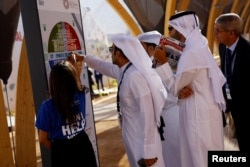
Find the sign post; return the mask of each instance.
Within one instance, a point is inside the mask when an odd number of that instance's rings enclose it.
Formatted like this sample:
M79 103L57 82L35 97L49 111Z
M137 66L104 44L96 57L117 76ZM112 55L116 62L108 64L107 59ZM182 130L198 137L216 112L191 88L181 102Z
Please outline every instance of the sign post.
M32 83L36 112L37 112L40 106L41 102L47 98L48 86L48 79L51 68L54 64L61 60L66 59L71 52L81 53L79 54L85 53L85 48L83 31L79 0L39 0L35 1L31 0L20 0L22 19L23 17L24 32L27 44L27 49ZM86 110L87 112L86 117L87 123L86 132L92 142L96 155L97 163L99 164L94 120L92 103L90 94L88 93L86 97ZM44 166L50 166L50 152L41 146L42 162ZM82 66L80 78L84 85L89 85L87 70L87 67Z

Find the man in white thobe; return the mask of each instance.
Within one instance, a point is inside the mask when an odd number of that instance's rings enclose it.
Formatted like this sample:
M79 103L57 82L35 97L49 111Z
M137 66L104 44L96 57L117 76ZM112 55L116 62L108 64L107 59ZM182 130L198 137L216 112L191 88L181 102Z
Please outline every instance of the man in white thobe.
M162 141L163 155L165 163L165 167L180 167L180 157L179 136L179 108L177 104L177 102L178 98L174 96L170 93L168 93L168 96L165 102L162 113L162 117L164 121L163 133L164 139ZM158 31L149 31L138 35L137 38L141 41L142 45L148 54L152 61L154 57L153 57L155 49L159 44L162 36ZM166 90L169 91L169 86L165 84L164 85ZM163 77L165 81L164 71L163 70ZM158 72L162 73L161 71L156 71Z
M160 167L165 167L165 166L162 154L162 145L158 128L160 124L160 117L165 100L167 96L167 93L157 73L151 68L150 64L152 63L138 39L134 37L126 35L117 35L113 37L113 46L109 49L112 53L112 58L113 64L96 58L92 56L84 56L84 60L88 66L110 77L116 78L120 84L119 94L120 100L121 123L122 135L128 159L131 167L137 167L139 159L143 159L147 166ZM131 62L133 64L128 67Z
M225 103L222 92L222 87L225 82L225 78L221 72L209 49L207 40L201 33L199 27L199 23L197 15L191 11L184 11L176 14L170 17L169 25L171 26L170 36L186 44L178 63L176 74L176 77L173 74L168 63L163 64L165 62L160 60L166 58L166 56L156 57L162 54L156 54L163 50L157 47L154 57L163 65L157 68L157 70L163 70L161 78L165 78L164 82L170 86L170 90L174 96L181 98L178 101L180 116L180 141L181 163L181 167L207 167L208 163L208 151L220 150L224 150L224 139L222 117L222 111L225 111ZM183 99L181 90L188 85L192 89L193 94L187 98Z

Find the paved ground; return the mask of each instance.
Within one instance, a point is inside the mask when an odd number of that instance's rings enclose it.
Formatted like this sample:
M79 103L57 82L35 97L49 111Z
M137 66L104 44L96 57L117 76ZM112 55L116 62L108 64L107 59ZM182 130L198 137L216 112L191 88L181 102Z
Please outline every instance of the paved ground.
M98 149L99 155L100 167L130 167L127 161L127 157L124 149L121 137L121 130L118 125L116 109L116 89L106 89L105 92L100 92L104 94L93 99L93 103L95 123L96 129ZM227 125L224 129L225 135L225 150L238 150L237 138L235 140L232 126ZM41 161L38 157L38 167L41 167ZM230 122L229 119L226 121Z
M119 127L117 118L116 101L116 89L105 89L106 93L102 96L93 100L93 106L95 123L97 134L97 139L98 149L99 155L100 167L129 167L128 161L127 158L123 144L121 136L121 130Z
M104 96L101 98L93 100L94 112L95 119L96 123L98 148L100 157L100 167L129 167L127 160L126 154L123 146L120 132L120 128L118 126L116 106L116 92L112 91L108 96ZM238 150L237 140L234 136L233 125L232 121L229 116L226 121L231 125L227 125L224 129L225 135L224 139L225 143L225 150Z
M95 101L95 98L93 101L94 117L95 121L100 121L113 120L117 120L116 100L116 93L112 93L108 95L106 96L108 97L102 97L102 98Z

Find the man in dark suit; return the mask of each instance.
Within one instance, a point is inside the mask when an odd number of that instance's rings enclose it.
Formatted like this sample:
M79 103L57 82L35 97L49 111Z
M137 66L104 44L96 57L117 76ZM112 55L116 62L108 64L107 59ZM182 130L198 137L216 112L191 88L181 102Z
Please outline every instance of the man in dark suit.
M250 112L249 102L250 104L249 98L245 98L250 94L250 82L249 78L250 68L250 45L248 41L241 36L243 28L243 21L237 14L233 13L227 13L223 14L216 18L214 28L214 33L216 38L219 43L219 50L221 61L221 69L223 73L227 79L227 83L223 87L223 92L225 99L227 103L227 110L225 111L230 111L235 125L236 134L240 151L249 152L250 148L250 139L249 135L246 130L249 126L249 119L248 115ZM230 49L231 54L227 54L229 49Z

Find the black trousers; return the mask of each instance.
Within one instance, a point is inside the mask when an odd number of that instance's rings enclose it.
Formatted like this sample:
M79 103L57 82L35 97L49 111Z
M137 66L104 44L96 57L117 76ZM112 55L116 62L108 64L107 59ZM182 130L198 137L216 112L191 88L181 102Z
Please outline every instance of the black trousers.
M68 140L53 140L52 144L51 155L52 167L97 167L96 159L94 151L92 145L91 141L90 141L88 136L85 132L80 134L79 134L72 139Z

